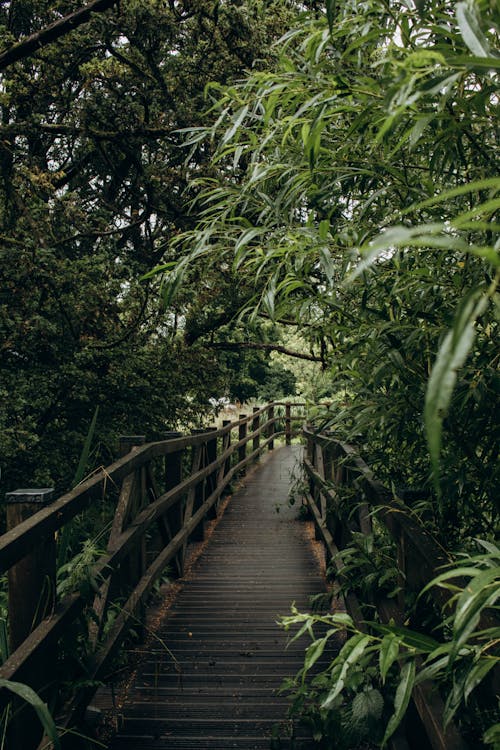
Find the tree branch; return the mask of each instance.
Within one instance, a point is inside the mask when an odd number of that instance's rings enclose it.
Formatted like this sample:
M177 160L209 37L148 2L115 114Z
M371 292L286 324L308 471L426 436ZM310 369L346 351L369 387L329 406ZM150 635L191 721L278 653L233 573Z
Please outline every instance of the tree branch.
M22 122L14 122L7 125L0 125L0 133L7 135L25 135L34 132L40 131L49 135L60 136L70 136L74 137L83 136L94 138L98 140L116 140L120 141L129 137L140 137L161 138L172 134L172 127L156 127L142 126L132 129L109 131L101 130L91 127L85 127L65 124L63 123L50 123L42 122L32 123L24 121Z
M236 351L240 349L247 349L269 351L275 351L286 355L292 357L309 361L322 363L323 361L321 357L311 354L294 351L280 345L251 342L204 342L203 346L207 347L232 351Z
M94 0L87 5L50 24L39 31L32 34L21 41L16 43L0 54L0 70L4 69L15 62L30 56L34 52L65 35L74 29L90 20L92 13L102 13L117 4L117 0Z

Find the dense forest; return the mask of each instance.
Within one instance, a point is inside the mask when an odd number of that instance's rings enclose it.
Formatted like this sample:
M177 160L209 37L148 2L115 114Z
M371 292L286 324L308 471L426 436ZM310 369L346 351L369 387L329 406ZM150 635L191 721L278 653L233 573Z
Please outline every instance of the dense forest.
M142 433L155 440L170 429L207 425L214 399L264 400L298 395L329 406L315 407L315 425L357 446L379 479L397 495L417 488L425 500L415 511L450 555L483 554L476 570L491 570L477 613L498 603L498 459L500 208L498 101L500 11L496 0L445 2L374 0L337 2L162 0L91 2L13 0L0 6L0 486L2 493L20 486L71 487L89 426L96 419L88 471L112 461L119 433ZM492 667L479 660L486 654L497 662L493 631L472 649L460 680L454 672L450 716ZM498 725L488 741L498 747Z
M278 397L294 390L294 375L269 359L269 350L241 348L245 341L276 343L275 325L263 320L264 331L234 330L233 319L252 293L248 279L228 268L215 279L195 280L169 308L160 304L157 280L144 281L144 275L161 260L172 237L195 226L196 214L190 211L185 193L191 173L210 174L209 154L201 149L186 167L182 129L207 123L204 87L211 82L223 85L250 68L258 69L291 20L292 7L282 3L233 4L141 2L99 3L86 23L64 22L79 3L19 1L1 4L1 47L13 50L20 39L20 60L2 58L0 166L1 170L1 348L0 449L3 493L19 486L55 486L60 490L70 486L95 409L99 407L94 451L88 469L109 463L117 451L117 435L144 433L152 440L171 428L195 426L212 398L255 399L266 382ZM57 44L41 41L23 51L22 43L58 22L62 26Z

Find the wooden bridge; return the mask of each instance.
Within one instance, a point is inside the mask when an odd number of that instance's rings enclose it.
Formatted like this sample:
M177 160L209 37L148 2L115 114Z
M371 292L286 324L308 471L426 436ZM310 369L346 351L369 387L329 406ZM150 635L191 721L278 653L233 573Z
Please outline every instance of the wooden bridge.
M443 561L441 551L405 505L379 484L354 449L311 427L301 429L307 445L302 462L301 447L290 443L304 417L301 407L273 403L220 427L195 430L190 436L170 432L163 441L146 444L142 435L122 440L122 457L55 501L49 489L19 490L7 496L7 533L0 537L0 564L9 581L9 655L0 669L0 679L29 685L51 705L65 748L78 748L74 727L78 727L99 685L108 683L116 670L116 659L131 628L140 631L150 594L168 566L169 578L179 578L181 591L160 618L154 634L142 632L144 645L135 648L136 670L120 712L122 720L108 750L160 750L188 748L275 748L303 750L316 746L303 729L287 719L287 702L277 691L284 677L297 673L308 641L287 645L283 631L276 625L277 616L289 614L291 602L307 610L310 596L326 590L309 531L286 502L294 474L303 470L308 481L301 491L338 582L345 577L342 549L350 544L353 534L373 535L372 508L381 507L378 518L385 525L395 545L400 587L398 601L375 595L372 603L382 621L403 622L405 593L417 592ZM106 501L115 509L106 548L71 592L58 597L56 586L56 547L74 517ZM421 727L416 735L419 750L463 750L467 746L452 723L442 729L443 702L433 687L423 682L413 689L414 713ZM1 683L0 688L8 750L34 750L48 747L31 709L12 697ZM344 600L348 611L360 630L365 627L360 604L352 591ZM189 542L205 546L195 565L185 569ZM223 493L240 480L242 484L222 515ZM394 750L407 750L413 745L401 734L391 740ZM348 484L352 502L348 508L340 501L338 489ZM219 519L209 541L204 545L205 527ZM446 591L433 589L437 606L443 605ZM259 468L250 467L259 458Z
M280 447L264 460L262 467L253 472L233 498L172 606L155 637L149 640L137 669L137 674L122 708L123 725L111 745L112 750L151 750L161 748L176 750L199 747L208 750L231 748L269 750L273 735L281 747L303 748L310 747L302 730L286 719L288 700L277 693L284 678L293 676L303 664L305 641L287 645L286 635L275 623L279 615L289 614L291 601L303 610L309 609L309 595L326 591L305 525L296 520L297 511L287 504L290 480L300 461L300 451L295 447Z

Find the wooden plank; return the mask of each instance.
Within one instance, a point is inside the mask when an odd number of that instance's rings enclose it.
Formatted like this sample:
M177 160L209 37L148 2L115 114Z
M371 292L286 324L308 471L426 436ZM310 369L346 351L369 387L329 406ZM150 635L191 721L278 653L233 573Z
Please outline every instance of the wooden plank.
M120 493L108 541L107 548L109 552L116 544L117 540L123 531L127 520L130 515L132 503L132 499L135 491L136 479L136 474L131 474L124 479ZM113 571L99 589L99 594L94 598L93 610L95 614L95 618L89 623L89 637L92 649L94 649L101 635L102 629L108 606L109 595L113 584L115 580L115 574Z
M171 454L190 446L203 445L208 439L206 435L193 435L181 438L156 442L140 447L133 453L119 459L105 469L101 470L55 501L47 508L43 509L4 535L0 536L0 572L4 572L29 552L40 536L46 536L57 531L69 521L88 507L95 498L103 495L109 483L117 487L126 476L155 458ZM211 438L223 436L239 423L232 423L211 434ZM264 414L268 407L264 407L254 414L247 417L245 421L248 422L258 414ZM265 429L272 421L268 420L260 429ZM253 437L253 433L247 437Z
M158 737L146 746L216 749L235 747L244 749L273 747L270 736L274 724L281 721L288 731L280 737L279 746L289 750L293 747L311 750L314 744L305 731L286 719L286 701L273 695L283 678L295 674L304 662L304 641L287 645L287 636L275 625L276 613L288 613L292 601L305 610L310 594L324 592L324 585L310 550L305 527L292 520L296 512L286 504L290 471L295 455L289 448L275 451L248 483L242 496L235 494L189 580L185 585L159 632L159 636L177 658L176 664L168 653L158 648L153 656L146 652L138 671L137 683L130 688L128 702L122 707L124 729L110 744L110 750L145 746L144 736ZM275 511L276 501L283 507L278 515Z
M81 594L75 594L66 598L58 607L53 615L42 622L0 668L0 678L29 683L30 667L37 655L51 644L55 644L73 620L81 614L86 603ZM100 558L92 572L95 577L109 575L109 570L117 566L133 547L153 522L202 478L224 463L233 450L238 448L237 443L218 458L216 462L183 481L176 488L166 493L139 514L133 526L125 530L116 541L116 548ZM239 463L224 476L219 485L205 503L206 507L217 499L241 467ZM259 453L267 447L268 440L264 440L259 449L246 456L244 464L254 460ZM0 704L4 703L8 698L3 690L0 694ZM199 518L197 513L193 518ZM179 539L179 533L174 539ZM138 453L144 451L139 448Z
M312 497L308 493L304 496L313 515L313 519L327 549L329 561L335 567L338 579L343 580L343 575L342 571L345 566L341 556L341 553L336 546L332 536L326 525L325 521L321 517L317 507ZM357 598L354 593L350 592L343 596L347 610L357 628L366 633L366 626L364 623L364 618Z
M190 486L187 496L184 514L184 525L190 520L193 512L197 483ZM192 474L198 474L200 469L202 457L202 450L201 446L196 446L194 450L192 461Z
M86 602L80 594L75 594L66 598L57 608L54 615L44 620L0 668L0 678L29 682L30 664L37 654L47 645L56 641L83 610ZM93 571L93 576L105 575L109 568L117 565L126 555L136 541L156 519L157 515L164 511L165 500L162 505L160 499L144 510L136 520L134 526L125 530L116 541L117 548L99 559ZM231 469L205 503L207 509L220 495L239 469L238 465ZM174 502L184 491L183 486L191 487L195 481L192 476L181 483L181 488L176 488L162 497L169 496L169 501ZM173 538L176 542L175 551L179 550L179 538L182 544L191 527L191 521ZM253 454L247 456L246 461L252 460ZM0 696L1 706L5 691ZM194 515L195 521L200 517L198 513ZM224 453L219 459L225 460Z
M165 567L183 546L195 527L205 516L221 494L225 485L229 483L238 470L238 464L229 473L204 503L186 522L184 526L157 557L130 596L114 623L108 638L98 654L92 659L90 671L91 680L98 681L104 673L119 645L129 619L134 616L135 610L148 594ZM89 685L78 698L77 704L63 721L63 726L70 726L74 720L77 713L81 712L82 707L88 703L96 690L96 686ZM250 455L247 460L251 459Z
M324 457L323 452L322 446L318 445L316 447L316 466L317 472L326 484L325 469ZM319 494L320 506L320 514L322 519L326 521L327 507L327 499L324 493L320 490Z

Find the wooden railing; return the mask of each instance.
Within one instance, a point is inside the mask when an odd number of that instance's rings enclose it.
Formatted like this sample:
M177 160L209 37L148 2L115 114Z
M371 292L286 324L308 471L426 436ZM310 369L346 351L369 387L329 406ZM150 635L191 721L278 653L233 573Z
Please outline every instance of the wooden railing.
M182 575L188 541L203 538L205 519L216 517L222 492L266 449L272 449L276 438L283 435L289 445L297 423L296 405L272 403L234 421L226 421L221 428L200 429L187 436L171 432L164 441L145 444L143 436L122 439L122 456L110 466L97 472L70 492L38 509L51 494L45 490L19 491L8 495L8 516L12 527L0 539L0 567L9 578L10 655L0 669L0 678L29 685L56 709L59 726L67 728L77 724L100 682L106 675L130 624L140 623L144 605L155 583L170 565L169 576ZM95 563L90 576L96 590L75 591L59 602L55 593L56 538L71 520L114 492L118 500L105 551ZM56 666L62 638L65 651L77 648L71 639L72 627L76 638L85 639L87 652L83 671L70 677L84 681L84 686L67 696L63 708ZM30 709L16 705L17 716L9 724L9 746L30 750L36 748L41 738L38 721L25 720ZM0 693L1 708L8 704L10 693L3 689ZM114 615L109 626L110 611Z
M436 574L438 568L449 561L441 547L425 529L409 506L395 498L393 493L376 480L371 470L353 448L327 434L318 433L310 426L303 429L307 445L304 464L308 487L305 498L314 520L318 537L323 541L329 563L335 570L335 576L339 583L347 582L342 551L352 543L354 533L373 534L373 510L377 508L376 517L387 529L395 544L396 551L394 562L400 571L398 582L399 592L396 599L375 595L371 604L376 607L381 622L402 624L405 618L404 603L407 594L416 595ZM444 704L433 684L424 682L414 687L412 697L432 750L465 750L467 745L452 722L443 728ZM358 597L351 589L344 597L348 612L359 629L366 630L365 620ZM433 587L429 591L438 609L442 609L451 594L443 588ZM418 618L412 618L411 627L419 630ZM341 498L347 489L349 497L347 505Z

